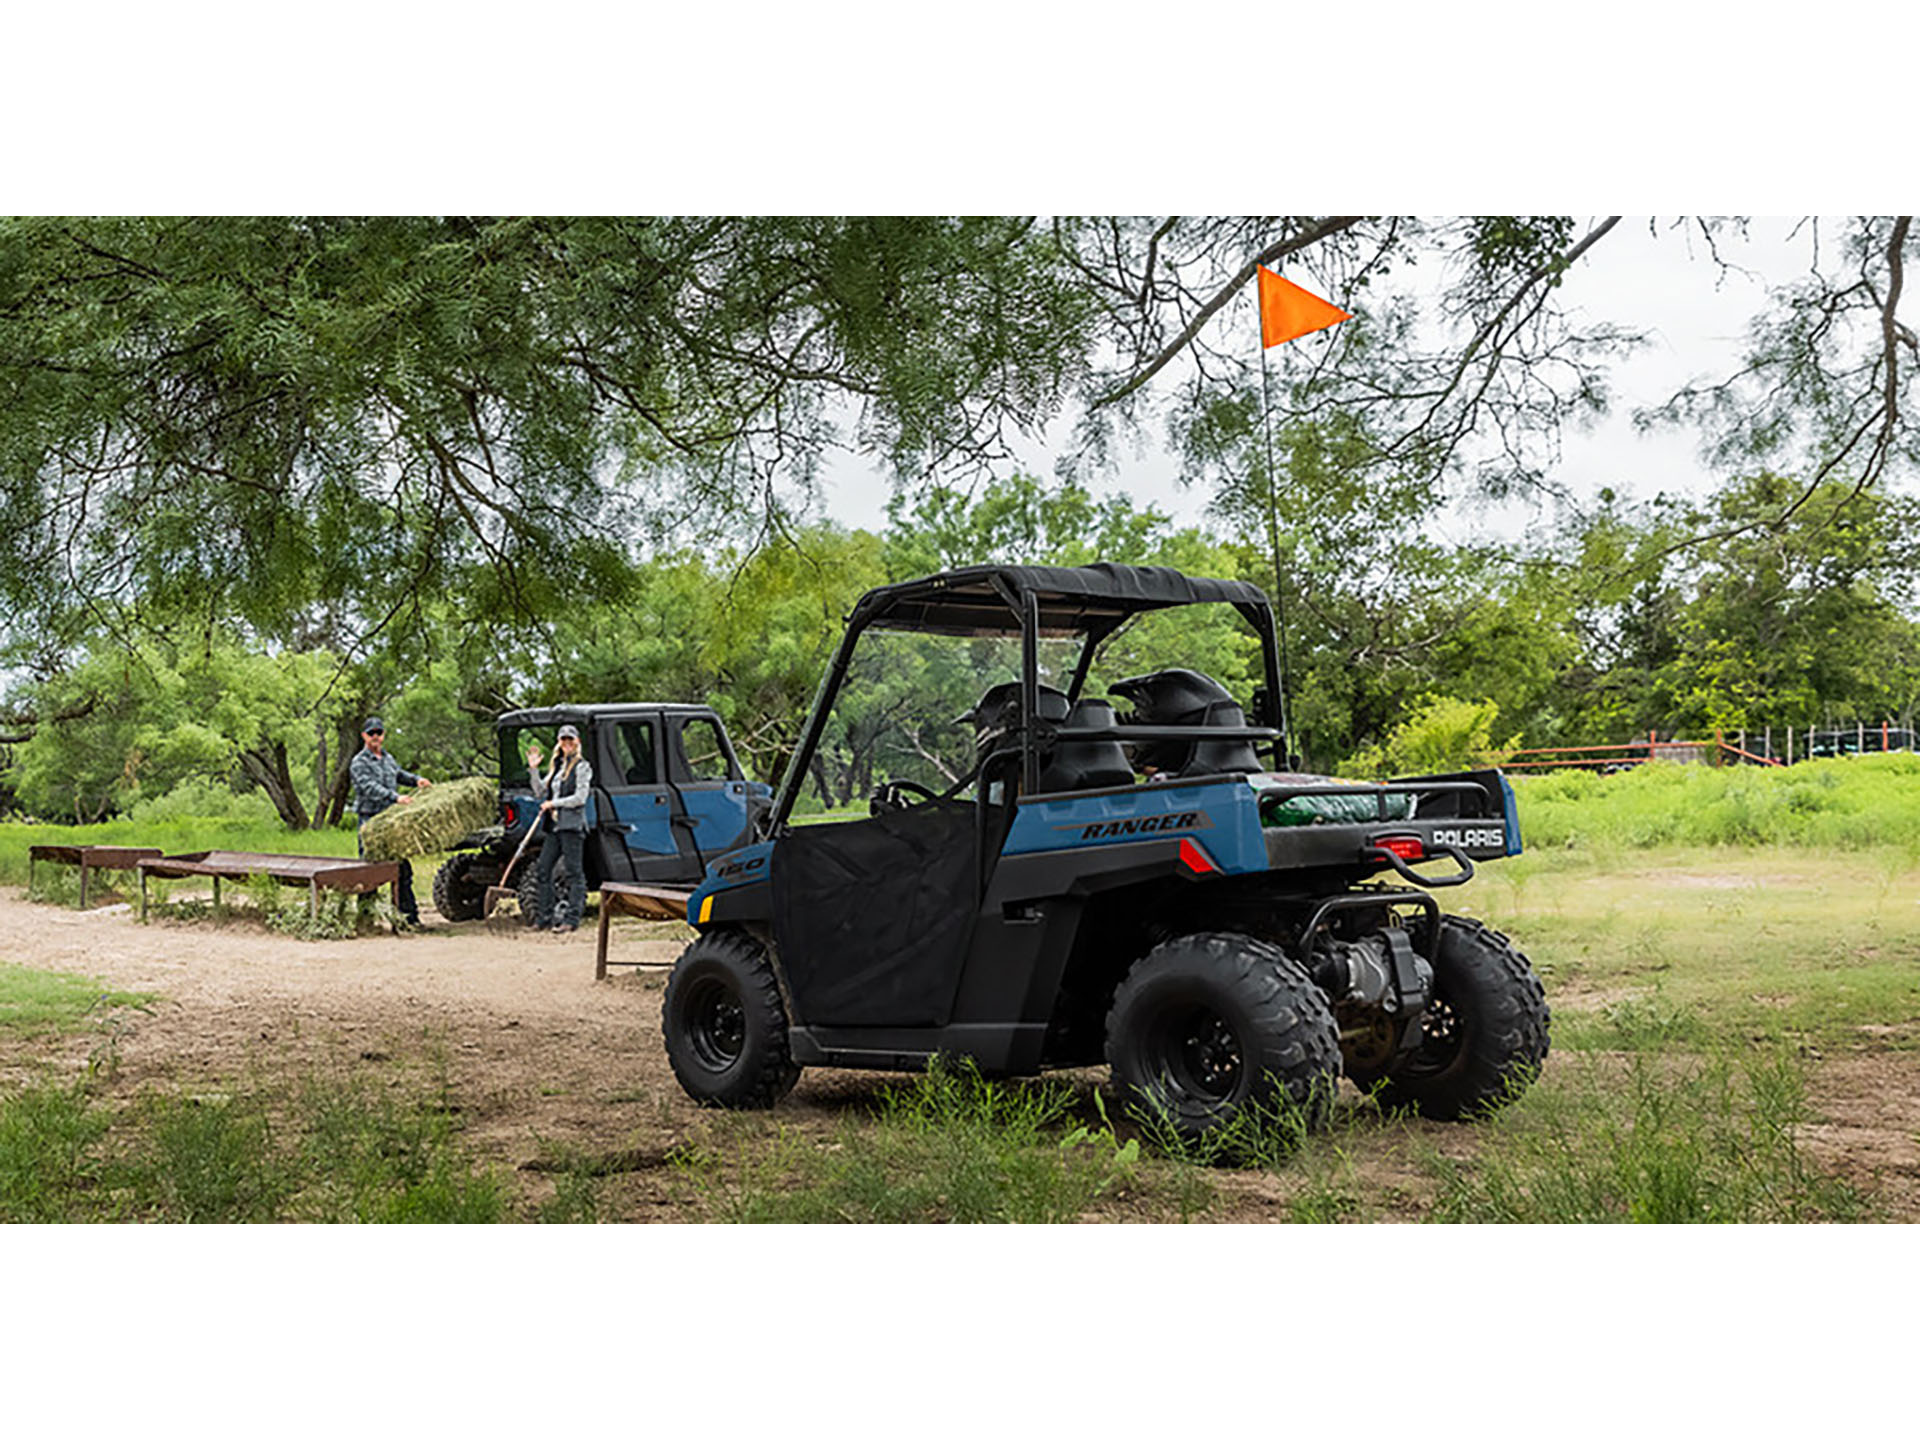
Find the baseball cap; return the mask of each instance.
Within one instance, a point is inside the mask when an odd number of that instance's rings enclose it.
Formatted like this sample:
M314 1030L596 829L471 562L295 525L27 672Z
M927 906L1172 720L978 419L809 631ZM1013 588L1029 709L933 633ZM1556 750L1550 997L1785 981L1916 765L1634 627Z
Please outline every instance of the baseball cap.
M367 719L362 728L363 733L384 733L385 728L383 720L377 716L372 716Z
M581 738L578 730L573 724L564 724L559 728L556 739L572 739L577 741Z

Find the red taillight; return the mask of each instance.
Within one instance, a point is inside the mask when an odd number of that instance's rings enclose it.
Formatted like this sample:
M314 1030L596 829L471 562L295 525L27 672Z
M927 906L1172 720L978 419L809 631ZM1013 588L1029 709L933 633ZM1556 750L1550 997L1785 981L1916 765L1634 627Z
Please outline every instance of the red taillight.
M1199 874L1214 873L1217 868L1203 849L1191 839L1182 838L1179 849L1179 858L1191 870Z
M1376 848L1388 851L1404 861L1416 861L1425 858L1424 846L1418 837L1406 837L1389 837L1375 841Z
M517 821L517 815L515 807L510 803L505 803L503 807L503 824L505 829L509 831L515 828Z

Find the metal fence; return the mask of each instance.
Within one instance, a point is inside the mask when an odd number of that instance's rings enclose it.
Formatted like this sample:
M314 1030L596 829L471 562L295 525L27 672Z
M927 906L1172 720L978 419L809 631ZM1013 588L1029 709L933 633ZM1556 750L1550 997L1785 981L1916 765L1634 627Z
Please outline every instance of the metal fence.
M1857 723L1851 727L1717 731L1711 739L1660 738L1658 732L1621 744L1540 748L1511 751L1503 762L1504 769L1521 771L1577 768L1609 772L1657 760L1685 763L1787 765L1818 758L1916 750L1916 731L1887 721L1876 725Z

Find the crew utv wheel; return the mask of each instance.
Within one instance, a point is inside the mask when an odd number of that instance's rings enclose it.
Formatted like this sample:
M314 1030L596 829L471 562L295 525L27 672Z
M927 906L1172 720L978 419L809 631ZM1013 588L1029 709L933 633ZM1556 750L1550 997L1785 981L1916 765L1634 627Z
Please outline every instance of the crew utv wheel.
M735 1109L770 1107L793 1087L800 1073L789 1052L786 1010L765 948L743 934L720 932L700 936L683 952L672 971L665 994L662 1025L670 1064L684 1091L700 1104Z
M1388 1106L1410 1106L1427 1118L1439 1120L1472 1119L1514 1099L1531 1083L1548 1054L1550 1014L1542 988L1525 956L1504 936L1471 919L1447 915L1441 920L1432 996L1421 1019L1423 1038L1386 1078L1379 1095Z
M470 874L472 867L481 857L472 853L461 853L449 857L434 875L432 890L434 904L443 917L452 922L471 921L482 917L486 887L472 880Z
M537 851L530 847L528 854L522 861L524 868L515 883L515 890L519 903L523 924L534 924L537 915L538 895ZM575 881L563 858L556 865L553 877L553 913L549 918L549 924L566 911L566 899Z
M1325 998L1306 973L1277 946L1239 934L1207 933L1169 939L1140 959L1118 989L1107 1023L1107 1054L1116 1083L1190 1139L1225 1123L1246 1105L1273 1100L1281 1092L1316 1120L1325 1119L1341 1069L1337 1030Z

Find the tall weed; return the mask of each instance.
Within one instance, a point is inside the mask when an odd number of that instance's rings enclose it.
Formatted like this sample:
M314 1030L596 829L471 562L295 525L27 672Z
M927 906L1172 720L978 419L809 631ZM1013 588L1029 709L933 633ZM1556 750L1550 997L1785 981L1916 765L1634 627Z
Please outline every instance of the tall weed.
M749 1223L857 1222L1062 1223L1077 1219L1102 1196L1130 1182L1138 1172L1139 1144L1117 1138L1096 1094L1093 1116L1056 1134L1077 1104L1071 1087L1052 1081L1003 1084L984 1080L970 1061L951 1065L937 1059L915 1082L882 1090L874 1115L843 1120L830 1144L822 1145L781 1126L768 1138L723 1134L720 1140L682 1147L673 1162L696 1210L716 1219Z
M1778 1044L1750 1053L1722 1050L1678 1057L1637 1049L1624 1056L1625 1076L1609 1075L1607 1058L1590 1059L1568 1080L1536 1091L1529 1105L1489 1126L1480 1153L1471 1161L1435 1161L1445 1186L1431 1218L1452 1222L1577 1223L1770 1223L1870 1219L1870 1204L1853 1187L1825 1173L1808 1158L1800 1133L1811 1117L1805 1098L1804 1062Z

